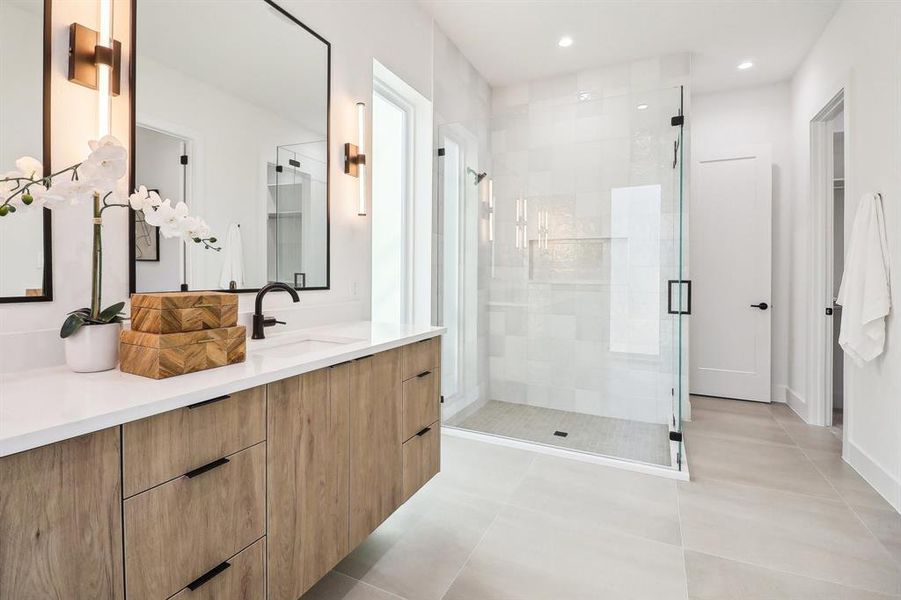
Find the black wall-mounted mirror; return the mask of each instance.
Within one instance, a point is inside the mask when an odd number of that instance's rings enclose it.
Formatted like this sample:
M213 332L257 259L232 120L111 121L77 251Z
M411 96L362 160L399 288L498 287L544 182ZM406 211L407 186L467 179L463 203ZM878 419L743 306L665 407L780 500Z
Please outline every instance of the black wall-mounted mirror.
M42 159L45 174L50 172L50 34L51 0L1 0L0 5L0 172L12 170L17 159L24 155ZM45 208L40 210L22 210L0 220L0 303L52 301L51 211Z
M279 281L306 290L329 288L329 139L330 44L275 3L268 0L218 3L213 11L209 3L174 0L133 0L132 117L132 189L141 184L176 203L184 200L192 214L205 219L220 248L218 252L163 235L133 212L130 225L131 251L131 291L212 290L255 291L268 282Z

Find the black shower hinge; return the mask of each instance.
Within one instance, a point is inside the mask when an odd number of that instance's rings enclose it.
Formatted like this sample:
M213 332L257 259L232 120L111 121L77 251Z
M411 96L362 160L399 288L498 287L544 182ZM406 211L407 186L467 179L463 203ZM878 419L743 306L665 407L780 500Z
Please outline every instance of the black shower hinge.
M180 164L183 165L188 165L188 161L189 161L188 155L185 154L180 156Z
M298 168L302 165L301 164L298 160L294 159L289 159L288 161L291 166Z
M440 158L441 157L445 156L445 148L441 147L440 146L437 150L437 154Z
M669 436L670 441L680 442L683 441L683 436L682 432L678 431L670 431Z
M281 165L276 165L275 169L277 173L282 173L283 171L283 166Z
M684 124L684 115L679 115L671 118L671 125L674 126L683 126Z

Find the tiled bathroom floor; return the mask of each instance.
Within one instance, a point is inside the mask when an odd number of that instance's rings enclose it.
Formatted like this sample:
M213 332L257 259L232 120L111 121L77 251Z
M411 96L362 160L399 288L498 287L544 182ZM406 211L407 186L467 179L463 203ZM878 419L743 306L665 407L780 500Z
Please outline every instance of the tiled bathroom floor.
M785 406L699 398L693 399L693 421L685 427L692 482L682 482L444 435L441 473L305 596L304 600L617 600L625 599L681 600L870 600L901 597L901 517L840 458L840 440L829 430L805 425Z
M566 448L602 455L665 466L671 466L670 443L668 437L669 428L665 425L591 415L522 404L490 400L474 412L452 417L446 425L473 431ZM567 433L566 438L555 435L556 430Z

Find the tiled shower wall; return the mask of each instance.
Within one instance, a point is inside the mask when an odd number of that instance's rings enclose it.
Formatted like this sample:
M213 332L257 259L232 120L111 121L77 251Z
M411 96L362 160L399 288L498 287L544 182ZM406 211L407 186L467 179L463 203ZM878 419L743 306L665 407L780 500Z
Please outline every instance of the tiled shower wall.
M680 107L680 85L688 85L689 62L686 54L587 71L493 90L490 132L494 202L494 241L480 260L489 270L487 398L599 415L666 424L672 417L679 348L687 349L687 338L680 347L676 319L667 314L667 280L679 278L679 171L673 167L677 130L669 123Z

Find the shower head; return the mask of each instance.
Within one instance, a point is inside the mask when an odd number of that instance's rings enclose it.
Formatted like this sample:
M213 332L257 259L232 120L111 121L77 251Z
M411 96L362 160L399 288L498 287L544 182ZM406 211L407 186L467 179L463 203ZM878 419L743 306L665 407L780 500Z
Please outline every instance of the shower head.
M473 184L477 185L487 176L487 172L478 173L473 169L471 167L467 167L467 172L473 175L475 179Z

